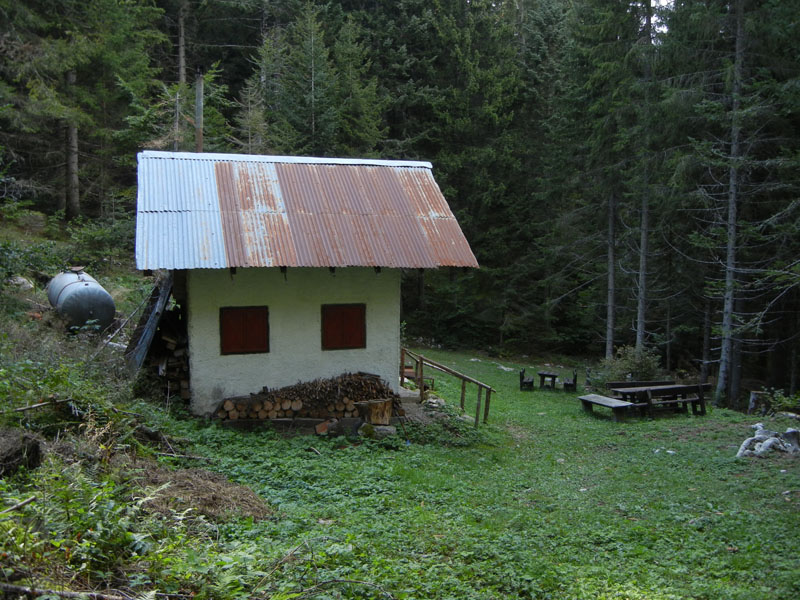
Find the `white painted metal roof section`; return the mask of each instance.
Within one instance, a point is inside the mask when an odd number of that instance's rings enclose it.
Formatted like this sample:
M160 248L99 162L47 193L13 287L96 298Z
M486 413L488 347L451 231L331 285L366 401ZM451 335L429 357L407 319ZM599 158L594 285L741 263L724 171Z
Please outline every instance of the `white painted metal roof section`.
M218 161L222 160L227 161L234 160L238 162L260 162L289 164L354 165L423 168L432 169L432 163L425 161L411 161L356 158L340 158L316 157L258 155L236 154L178 152L144 151L138 155L145 158L154 157L165 159L199 160Z

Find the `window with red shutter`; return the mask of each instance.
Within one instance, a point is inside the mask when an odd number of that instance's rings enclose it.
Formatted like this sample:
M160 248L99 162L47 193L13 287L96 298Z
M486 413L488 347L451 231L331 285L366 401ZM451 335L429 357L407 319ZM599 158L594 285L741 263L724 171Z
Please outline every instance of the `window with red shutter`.
M322 305L322 350L328 350L366 348L366 304L333 304L331 305Z
M229 354L262 353L269 352L269 328L268 309L265 305L256 307L226 307L220 308L220 350L222 355Z

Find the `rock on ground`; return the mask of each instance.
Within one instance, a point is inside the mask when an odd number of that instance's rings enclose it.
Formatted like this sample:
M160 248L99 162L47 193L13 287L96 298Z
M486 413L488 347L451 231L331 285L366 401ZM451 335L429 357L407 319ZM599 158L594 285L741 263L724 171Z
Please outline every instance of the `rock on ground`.
M365 437L379 440L397 434L397 428L393 426L375 425L368 423L364 423L358 430L358 435Z

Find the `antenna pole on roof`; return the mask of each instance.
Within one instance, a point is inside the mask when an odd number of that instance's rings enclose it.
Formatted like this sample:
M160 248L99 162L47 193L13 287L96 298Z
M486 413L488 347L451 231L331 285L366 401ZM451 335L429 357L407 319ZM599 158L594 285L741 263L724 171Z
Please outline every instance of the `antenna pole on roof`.
M196 81L195 90L196 94L195 103L195 130L196 152L201 153L203 152L203 109L204 83L203 74L200 66L198 66L196 72Z

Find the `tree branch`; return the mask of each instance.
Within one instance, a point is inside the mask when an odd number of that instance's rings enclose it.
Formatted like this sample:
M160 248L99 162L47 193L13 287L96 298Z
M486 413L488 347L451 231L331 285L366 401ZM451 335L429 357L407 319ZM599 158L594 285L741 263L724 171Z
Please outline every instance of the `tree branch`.
M31 496L31 497L12 506L4 510L0 511L0 514L8 513L23 507L37 500L37 496Z
M65 598L72 598L82 600L88 599L91 600L130 600L130 597L126 597L95 592L77 592L53 590L14 585L0 582L0 590L13 593L24 595L30 598L34 598L46 595L53 595Z

